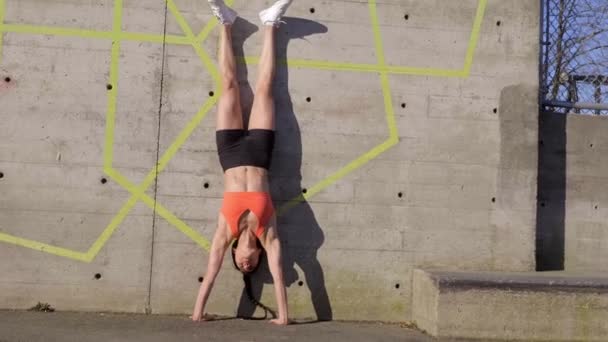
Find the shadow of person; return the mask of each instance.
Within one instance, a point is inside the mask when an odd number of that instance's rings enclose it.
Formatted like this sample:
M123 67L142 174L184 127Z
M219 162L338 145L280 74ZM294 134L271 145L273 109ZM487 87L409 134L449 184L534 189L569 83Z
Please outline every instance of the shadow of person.
M275 39L277 63L273 89L275 101L276 119L276 136L270 175L271 194L278 212L278 229L283 248L283 269L286 286L302 286L306 283L318 321L332 320L333 315L325 284L323 269L317 258L317 253L324 241L324 235L309 204L302 197L303 188L301 183L302 147L301 134L289 91L289 70L286 61L289 42L293 39L305 39L306 36L328 32L327 27L314 21L297 18L283 17L284 24L277 30ZM249 114L253 97L253 91L247 80L247 69L245 63L239 63L239 79L243 110ZM263 284L272 282L266 261L262 261L260 268L252 277L250 295L257 299L261 296ZM233 28L233 48L237 56L243 56L243 44L251 24L238 19ZM248 318L253 316L257 306L244 289L241 295L236 317ZM301 202L287 210L280 210L293 198L299 198ZM299 281L296 265L303 271L304 281ZM245 33L236 34L240 30Z

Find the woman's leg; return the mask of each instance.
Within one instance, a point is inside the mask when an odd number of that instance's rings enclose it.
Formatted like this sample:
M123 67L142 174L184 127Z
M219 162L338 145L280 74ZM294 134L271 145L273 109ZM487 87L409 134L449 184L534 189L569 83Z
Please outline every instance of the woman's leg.
M232 36L231 31L232 25L221 25L219 52L218 57L222 83L221 87L222 93L219 100L218 107L217 130L232 129L243 129L243 121L236 67L236 62L232 46Z
M249 129L263 129L274 130L275 115L272 86L275 72L275 26L264 26L264 41L259 65L258 78L255 89L254 99L249 124Z

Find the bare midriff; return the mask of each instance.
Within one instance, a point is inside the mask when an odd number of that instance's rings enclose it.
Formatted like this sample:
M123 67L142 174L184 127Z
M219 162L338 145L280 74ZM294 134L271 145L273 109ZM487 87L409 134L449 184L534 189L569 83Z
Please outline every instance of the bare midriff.
M269 192L268 171L263 168L251 166L238 166L240 167L229 168L224 174L224 192Z

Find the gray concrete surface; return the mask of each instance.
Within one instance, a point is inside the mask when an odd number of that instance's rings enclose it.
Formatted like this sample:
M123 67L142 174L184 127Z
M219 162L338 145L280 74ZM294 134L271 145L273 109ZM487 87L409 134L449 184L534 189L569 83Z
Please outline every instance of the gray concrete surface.
M416 270L414 274L414 297L413 320L420 328L437 337L462 337L482 339L495 339L537 341L605 341L608 331L608 277L592 276L562 272L499 273L426 271Z
M566 152L566 178L565 247L565 269L573 271L604 273L608 272L608 162L603 157L608 149L608 143L604 133L608 127L608 117L597 117L569 115L567 119L566 132L567 139Z
M60 312L45 313L21 311L0 311L0 342L80 341L147 341L151 342L162 341L318 341L351 341L355 342L380 341L402 341L423 342L436 340L417 331L405 328L395 324L331 322L304 322L284 327L275 326L265 321L226 319L197 323L191 322L185 316L163 315L111 314ZM437 341L448 341L446 338Z
M537 78L539 9L537 0L487 1L477 41L471 39L476 10L485 0L389 0L377 2L378 30L372 28L367 0L314 2L296 1L289 11L290 18L278 34L278 56L337 63L328 69L279 64L276 78L277 141L271 173L272 193L278 207L308 189L323 189L279 218L279 231L283 238L290 310L295 318L319 317L346 320L408 321L411 317L413 268L437 267L464 270L532 271L534 267L537 155ZM163 0L123 0L122 16L115 15L114 1L6 0L4 4L0 69L0 173L0 308L25 309L42 300L62 310L171 313L190 314L208 254L192 237L211 239L222 195L221 174L214 144L215 84L205 57L216 60L218 29L211 30L201 52L173 40L188 25L196 36L210 20L210 11L203 0L174 0L180 15L167 11ZM255 313L244 297L240 278L227 261L209 302L209 312L230 316ZM235 51L248 56L258 56L261 43L257 14L269 1L236 1L235 6L244 18L235 25ZM145 192L157 205L133 200L124 180L138 186L167 152L176 152ZM390 66L408 67L404 73L387 73L384 88L380 72L344 70L344 63L375 64L381 55ZM323 181L379 144L389 141L397 144L332 182ZM254 293L272 307L271 279L264 269L255 279ZM251 65L238 71L245 103L250 100L257 67ZM109 113L108 94L117 94L113 142L107 144ZM135 34L122 41L112 60L113 34L120 29ZM193 130L178 149L169 149L186 126ZM112 168L125 177L117 177L104 162L108 156L112 145ZM111 70L118 70L118 82L108 91ZM380 37L384 51L377 51L375 37ZM189 237L178 229L191 229Z
M562 260L564 268L569 271L605 273L608 269L608 185L607 178L608 164L604 157L608 147L604 133L608 127L608 118L604 117L583 115L543 113L543 142L542 153L544 157L540 170L544 180L541 195L542 207L539 207L539 219L547 260Z

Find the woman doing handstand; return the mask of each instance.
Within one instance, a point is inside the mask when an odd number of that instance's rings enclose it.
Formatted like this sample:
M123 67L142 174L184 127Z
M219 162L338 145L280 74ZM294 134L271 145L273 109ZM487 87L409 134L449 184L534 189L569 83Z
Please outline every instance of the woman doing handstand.
M276 217L269 191L268 173L274 142L275 115L272 88L275 69L275 30L292 0L280 0L259 14L264 28L264 39L259 66L259 73L248 128L244 128L236 70L236 62L232 46L231 28L237 16L236 12L230 8L221 0L208 0L213 13L221 23L221 30L219 48L219 65L222 78L222 92L218 105L216 140L220 163L224 172L224 197L218 220L218 225L210 248L207 271L199 290L192 317L194 321L204 320L205 306L222 263L225 251L231 246L234 264L243 274L248 274L256 270L259 264L261 253L266 252L270 272L273 278L279 316L270 322L282 325L288 324L288 309L286 292L281 262L281 245L277 232Z

